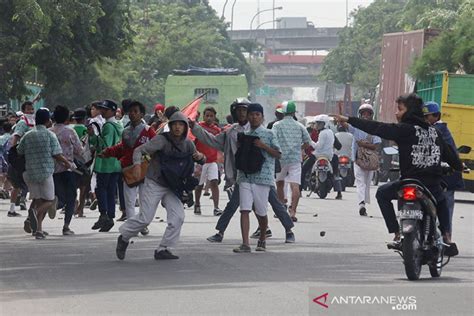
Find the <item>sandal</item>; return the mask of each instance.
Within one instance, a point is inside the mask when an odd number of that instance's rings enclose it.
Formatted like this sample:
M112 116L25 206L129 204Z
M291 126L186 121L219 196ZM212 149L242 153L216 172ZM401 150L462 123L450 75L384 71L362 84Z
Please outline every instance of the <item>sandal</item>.
M295 216L291 216L291 218L293 222L297 222L297 218Z

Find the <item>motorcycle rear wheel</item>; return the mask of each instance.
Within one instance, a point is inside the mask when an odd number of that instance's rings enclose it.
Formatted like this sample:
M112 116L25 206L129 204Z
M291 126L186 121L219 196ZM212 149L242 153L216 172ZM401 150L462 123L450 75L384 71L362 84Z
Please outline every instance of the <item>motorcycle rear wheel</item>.
M441 251L439 251L436 263L433 265L429 265L429 270L432 277L440 277L442 272L443 256L443 252Z
M403 240L402 247L405 269L406 275L409 280L418 280L420 276L421 272L422 264L422 258L423 254L421 248L422 248L422 244L420 227L417 226L413 232L405 234Z
M327 195L329 190L330 190L328 181L324 181L326 182L319 182L318 191L317 189L317 194L321 199L325 199Z

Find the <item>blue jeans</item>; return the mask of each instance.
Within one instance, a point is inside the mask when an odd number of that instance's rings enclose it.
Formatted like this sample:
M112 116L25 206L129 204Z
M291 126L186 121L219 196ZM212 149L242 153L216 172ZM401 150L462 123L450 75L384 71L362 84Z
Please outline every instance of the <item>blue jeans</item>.
M234 187L232 195L217 223L216 228L220 233L224 233L233 216L239 207L240 201L239 186L236 184ZM286 231L290 231L294 224L284 206L278 199L275 187L271 186L269 194L269 201L275 214L278 218L284 227Z
M55 189L55 194L58 198L58 209L65 207L65 215L64 222L65 226L69 226L75 210L75 203L77 195L77 178L75 172L66 171L65 172L57 173L53 174L54 183Z
M95 191L98 202L99 211L101 215L106 215L110 218L115 218L115 200L116 196L118 179L121 173L116 173L96 173L97 183Z

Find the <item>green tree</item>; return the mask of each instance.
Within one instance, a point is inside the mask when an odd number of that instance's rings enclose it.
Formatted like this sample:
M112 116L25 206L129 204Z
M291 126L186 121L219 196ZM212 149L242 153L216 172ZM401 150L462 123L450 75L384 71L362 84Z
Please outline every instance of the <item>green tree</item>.
M329 53L325 60L321 75L321 79L332 80L338 83L351 83L357 95L374 92L379 80L381 49L383 34L393 32L410 31L425 28L437 28L446 31L458 22L461 11L460 7L468 3L472 4L472 0L403 0L394 1L376 0L367 7L356 9L351 15L353 19L352 25L343 29L339 35L340 42L338 47Z
M378 82L378 78L381 49L381 40L384 33L394 32L399 30L397 24L400 19L404 3L397 1L392 1L376 0L372 4L365 8L358 8L352 13L353 21L353 25L342 30L339 35L339 43L338 47L330 52L326 58L322 70L321 77L326 80L332 80L337 83L352 83L354 87L359 93L366 92L372 92L375 88Z
M415 60L410 70L413 76L417 78L424 78L429 75L438 71L445 70L449 72L455 72L460 70L470 74L474 74L474 1L470 0L464 3L459 9L457 14L458 18L452 29L444 32L430 43L423 51L422 55Z
M32 68L37 68L46 81L45 93L50 102L56 101L55 94L60 94L65 84L82 71L104 58L115 58L130 45L132 35L128 20L128 0L65 0L59 1L37 0L2 0L0 16L0 90L3 95L12 98L20 98L27 93L24 84L25 78Z
M248 78L251 76L252 72L238 46L232 43L226 31L226 26L219 18L214 10L204 1L155 1L146 2L146 6L139 3L133 7L133 26L137 35L134 40L134 47L128 54L127 58L119 62L119 67L123 69L123 78L125 82L124 97L139 99L149 105L164 101L164 84L167 76L172 73L173 69L182 69L192 65L202 67L214 67L237 68L246 73Z

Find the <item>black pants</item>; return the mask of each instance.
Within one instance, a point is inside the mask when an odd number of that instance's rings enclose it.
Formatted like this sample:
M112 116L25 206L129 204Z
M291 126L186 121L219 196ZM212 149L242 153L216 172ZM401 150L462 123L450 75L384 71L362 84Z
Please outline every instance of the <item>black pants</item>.
M389 182L379 187L376 194L376 198L388 229L389 233L399 232L399 227L392 201L398 199L397 193L400 187L400 181L396 181L392 182ZM437 200L437 213L440 225L440 229L443 234L448 231L449 223L449 212L447 202L444 194L440 186L433 186L431 187L427 187Z
M311 171L316 161L316 159L314 155L310 155L304 162L302 166L300 191L307 186L306 179L306 174L311 172Z
M55 194L58 198L58 209L64 207L65 207L65 213L64 222L65 226L69 226L75 210L75 205L77 194L77 177L75 173L70 171L64 171L66 172L56 173L53 176L55 188Z

